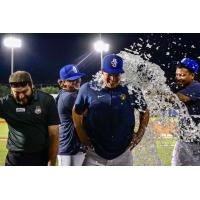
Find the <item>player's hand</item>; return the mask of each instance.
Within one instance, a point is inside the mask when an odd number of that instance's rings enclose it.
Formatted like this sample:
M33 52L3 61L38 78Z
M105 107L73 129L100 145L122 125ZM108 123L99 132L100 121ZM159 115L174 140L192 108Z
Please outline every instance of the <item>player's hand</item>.
M178 95L179 100L185 103L191 100L192 99L188 96L184 95L180 93L176 93L177 97Z
M142 139L142 138L144 134L139 132L133 134L133 138L131 142L128 147L131 151L136 145L137 147L137 143L138 145Z

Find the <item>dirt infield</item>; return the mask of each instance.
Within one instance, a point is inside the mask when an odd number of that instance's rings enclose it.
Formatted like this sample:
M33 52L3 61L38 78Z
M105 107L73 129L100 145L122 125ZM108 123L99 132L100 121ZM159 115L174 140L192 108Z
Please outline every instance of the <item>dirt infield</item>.
M6 121L5 120L0 118L0 124L6 124Z
M5 138L1 137L0 140L1 141L7 141L7 138Z
M176 130L176 122L172 122L169 124L162 124L158 122L154 122L153 125L153 126L155 133L160 134L172 135L175 134Z

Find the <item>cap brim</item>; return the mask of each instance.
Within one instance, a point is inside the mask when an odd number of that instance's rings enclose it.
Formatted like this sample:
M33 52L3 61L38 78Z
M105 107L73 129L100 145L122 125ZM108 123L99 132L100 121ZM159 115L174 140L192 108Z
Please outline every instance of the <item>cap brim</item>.
M73 76L66 79L67 80L71 80L72 81L80 78L86 75L83 73L77 73L77 74Z
M114 70L106 69L102 69L102 71L103 71L110 74L120 74L125 73L124 70L120 69L122 70Z

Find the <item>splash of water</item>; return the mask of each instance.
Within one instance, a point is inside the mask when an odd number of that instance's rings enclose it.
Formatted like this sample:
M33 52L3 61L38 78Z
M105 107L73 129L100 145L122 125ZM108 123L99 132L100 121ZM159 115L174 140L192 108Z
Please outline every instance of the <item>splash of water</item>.
M124 79L125 83L131 91L135 86L141 88L149 109L151 118L157 118L159 123L161 123L163 126L170 125L171 121L169 114L170 110L176 110L177 114L173 120L176 124L174 131L174 137L179 138L180 136L186 141L191 141L199 139L199 127L195 126L194 122L188 113L186 106L182 103L174 93L172 93L169 87L166 83L166 78L164 75L164 73L159 66L144 59L139 56L141 55L136 55L123 51L118 54L124 59L124 65L125 75ZM162 136L155 133L151 123L150 123L146 132L144 138L142 142L137 148L134 152L135 156L135 164L140 165L160 165L162 164L157 152L156 147L156 142ZM174 101L172 102L168 100L173 97Z
M167 147L169 148L171 144L162 143L163 135L156 133L154 128L155 122L163 127L169 127L175 124L172 131L173 135L171 135L177 139L181 136L185 141L190 141L195 140L200 137L198 130L200 127L196 127L193 121L188 113L187 109L183 103L179 101L178 97L173 93L171 91L169 87L166 83L166 78L163 70L157 65L143 58L139 55L136 55L122 50L119 54L124 60L124 67L125 73L122 79L122 83L128 86L130 94L135 87L139 87L142 91L150 111L151 120L148 126L145 134L143 138L141 143L134 149L134 165L164 165L161 160L159 155L157 151L157 142L160 141L164 153ZM102 73L98 72L91 83L94 89L98 90L103 87L102 77ZM174 118L169 118L169 112L176 110L176 114ZM173 96L173 102L169 101ZM164 155L167 156L172 156L170 155Z
M176 117L179 122L180 129L179 133L186 141L190 141L199 137L198 128L200 127L196 127L192 119L188 113L187 107L183 103L179 101L178 97L172 92L169 87L166 83L166 78L163 71L159 66L143 59L138 55L136 55L122 51L119 55L124 59L124 63L125 77L124 79L127 86L131 90L136 86L142 90L146 100L149 108L151 112L151 116L163 116L168 115L170 110L177 110L178 114ZM173 102L170 101L171 98L173 98ZM163 122L166 119L164 118Z

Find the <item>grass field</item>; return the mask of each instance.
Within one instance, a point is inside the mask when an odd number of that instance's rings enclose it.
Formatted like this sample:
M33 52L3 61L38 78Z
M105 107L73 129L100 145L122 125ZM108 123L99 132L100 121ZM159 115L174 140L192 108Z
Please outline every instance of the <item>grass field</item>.
M5 122L5 120L4 122L1 118L0 121L0 138L7 138L8 130L7 124Z
M7 152L6 145L6 141L4 141L0 140L0 166L4 165L5 159Z
M8 132L8 128L6 123L1 119L0 120L0 166L4 165L5 159L7 153L6 144L6 140Z
M171 138L161 138L163 139L158 139L156 143L157 147L157 150L160 157L162 161L163 165L169 166L170 164L171 166L171 156L175 142L175 139ZM1 118L0 121L0 166L4 165L5 158L7 153L6 145L6 141L5 138L7 138L7 134L8 132L7 128L7 124L2 122Z
M163 139L159 139L156 141L157 149L158 153L162 161L163 165L168 166L172 165L171 164L171 157L172 153L176 140L173 138L163 138L165 139L161 138Z

